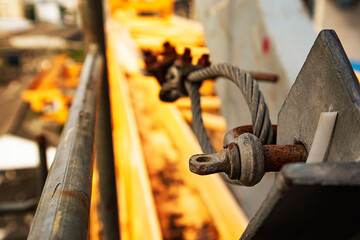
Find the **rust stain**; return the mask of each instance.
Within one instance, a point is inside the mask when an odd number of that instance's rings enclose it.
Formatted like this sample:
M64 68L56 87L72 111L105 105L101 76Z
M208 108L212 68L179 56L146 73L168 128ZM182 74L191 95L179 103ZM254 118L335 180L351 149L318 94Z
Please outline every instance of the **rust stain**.
M80 202L83 207L87 210L89 209L89 202L87 198L83 195L77 192L70 190L64 190L60 192L61 195L76 199L77 200Z
M252 125L244 125L246 126L241 126L237 127L232 130L233 132L233 138L236 138L245 133L253 133Z
M70 134L73 129L74 128L72 128L68 129L68 131L66 133L64 144L64 148L66 148L68 138Z
M264 154L265 166L265 170L266 172L275 171L280 171L284 164L300 162L305 162L307 157L307 153L305 148L304 146L299 144L294 144L296 145L265 145L263 146Z
M56 216L56 220L55 220L53 232L52 235L52 239L57 233L60 225L60 221L62 216L61 217L62 212L60 211L58 211Z

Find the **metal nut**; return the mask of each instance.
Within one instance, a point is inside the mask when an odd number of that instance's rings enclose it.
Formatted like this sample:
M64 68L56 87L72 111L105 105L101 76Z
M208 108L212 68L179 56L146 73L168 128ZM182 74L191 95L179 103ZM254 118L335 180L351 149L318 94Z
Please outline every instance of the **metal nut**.
M264 161L264 154L261 142L255 135L248 133L244 133L234 140L238 146L240 153L240 160L241 172L239 180L239 184L247 186L253 186L259 182L262 178L265 172Z

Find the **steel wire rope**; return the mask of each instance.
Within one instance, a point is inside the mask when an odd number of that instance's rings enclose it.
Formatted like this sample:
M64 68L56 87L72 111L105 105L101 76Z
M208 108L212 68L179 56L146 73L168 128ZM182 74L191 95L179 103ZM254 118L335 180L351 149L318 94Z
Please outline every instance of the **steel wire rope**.
M203 153L214 153L216 152L212 145L205 128L202 117L202 113L200 101L201 101L200 96L199 90L200 86L200 83L194 83L187 81L185 81L185 86L191 101L192 123L193 129L202 149Z
M273 131L269 115L269 111L264 99L263 95L260 90L258 84L249 73L247 73L234 66L227 64L219 64L192 72L188 75L185 84L186 89L191 99L191 109L193 117L193 124L194 131L200 143L200 145L204 153L214 153L215 151L211 144L210 140L205 129L201 115L200 95L199 90L202 81L209 79L214 79L218 77L224 77L237 85L241 91L248 105L252 118L253 133L261 140L262 144L271 144L273 140Z

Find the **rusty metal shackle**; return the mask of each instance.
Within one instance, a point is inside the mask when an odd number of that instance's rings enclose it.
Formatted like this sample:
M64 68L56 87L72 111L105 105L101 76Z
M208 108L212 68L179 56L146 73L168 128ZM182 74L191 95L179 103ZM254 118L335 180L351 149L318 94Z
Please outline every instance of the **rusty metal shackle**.
M284 164L298 162L305 162L307 157L307 152L304 146L300 144L288 145L262 145L260 140L254 135L250 133L244 133L237 137L227 141L224 147L220 152L211 154L201 154L193 155L189 161L189 167L191 172L201 175L205 175L222 172L226 173L231 180L234 180L241 185L250 186L254 186L260 181L266 172L279 171Z

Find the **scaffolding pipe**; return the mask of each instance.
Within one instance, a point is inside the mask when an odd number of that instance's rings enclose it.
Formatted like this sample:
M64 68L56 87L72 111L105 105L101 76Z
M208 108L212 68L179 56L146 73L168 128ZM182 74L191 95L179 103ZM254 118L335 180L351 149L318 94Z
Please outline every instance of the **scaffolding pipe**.
M100 89L100 83L103 72L103 56L99 53L98 48L95 46L89 48L81 75L79 85L73 101L69 116L63 131L54 161L49 172L29 234L28 239L87 239L92 181L93 165L93 161L95 149L95 132Z
M98 130L96 143L97 155L97 164L99 175L100 209L100 219L102 223L102 238L105 240L120 239L119 220L118 213L116 183L115 178L114 155L112 133L112 127L110 107L108 72L104 70L103 75L103 80L100 87L101 95L99 113ZM104 10L106 1L98 0L79 0L79 8L81 15L85 46L87 49L90 44L95 43L99 46L99 50L104 56L106 56L106 52L104 26ZM104 58L104 69L108 69L107 58Z

